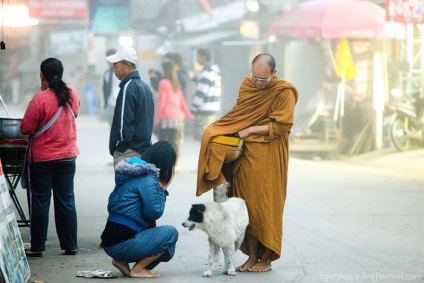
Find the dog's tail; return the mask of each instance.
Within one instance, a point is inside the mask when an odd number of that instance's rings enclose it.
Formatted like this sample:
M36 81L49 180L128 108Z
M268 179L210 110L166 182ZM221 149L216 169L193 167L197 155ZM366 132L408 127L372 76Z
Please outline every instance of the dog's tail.
M227 195L229 187L230 187L230 183L225 183L218 186L213 189L214 193L214 200L219 203L227 201L228 197Z

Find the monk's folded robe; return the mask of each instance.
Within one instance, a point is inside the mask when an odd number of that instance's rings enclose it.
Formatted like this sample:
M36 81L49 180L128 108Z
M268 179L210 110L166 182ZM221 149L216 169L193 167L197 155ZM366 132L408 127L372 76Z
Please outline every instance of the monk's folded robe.
M196 196L198 196L227 181L223 169L226 150L218 144L211 142L212 138L218 135L232 135L250 126L269 125L269 135L251 135L245 138L241 157L235 161L231 163L231 179L232 195L245 199L249 211L250 223L248 228L251 234L259 240L261 244L274 252L273 261L281 256L283 217L284 205L286 196L288 163L288 140L294 117L294 107L297 101L298 94L294 85L277 77L264 89L259 89L247 76L241 84L236 105L225 116L208 126L203 135L199 156ZM240 249L247 254L245 242Z

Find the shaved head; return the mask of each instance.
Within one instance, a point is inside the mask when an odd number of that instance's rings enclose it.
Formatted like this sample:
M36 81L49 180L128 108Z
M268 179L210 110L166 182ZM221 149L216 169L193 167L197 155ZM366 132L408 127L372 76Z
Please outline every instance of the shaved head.
M252 64L252 65L256 64L260 67L264 66L265 65L269 66L271 73L273 73L276 67L276 63L275 60L272 55L268 54L259 54L253 59Z
M253 59L252 64L252 69L251 73L249 77L255 84L257 88L263 89L267 87L273 80L277 71L275 68L275 60L271 55L267 54L259 54Z

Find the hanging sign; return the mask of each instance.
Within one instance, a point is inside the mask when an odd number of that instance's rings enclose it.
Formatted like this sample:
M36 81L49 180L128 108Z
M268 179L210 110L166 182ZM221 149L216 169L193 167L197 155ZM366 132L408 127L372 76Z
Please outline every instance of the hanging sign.
M386 0L386 20L391 21L405 23L412 23L419 24L424 22L424 2L420 0Z
M30 17L37 18L86 18L88 15L87 0L28 0L29 13Z
M103 35L114 34L127 31L130 29L130 17L131 19L129 4L129 0L89 0L89 12L90 30L95 34L99 34Z

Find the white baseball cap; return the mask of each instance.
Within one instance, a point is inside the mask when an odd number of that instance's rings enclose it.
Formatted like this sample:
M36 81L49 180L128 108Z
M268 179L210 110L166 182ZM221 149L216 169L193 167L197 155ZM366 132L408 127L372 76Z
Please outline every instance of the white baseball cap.
M119 62L124 60L132 63L136 64L138 60L138 57L135 50L132 48L119 48L116 53L112 55L106 57L106 60L111 63L114 63Z

